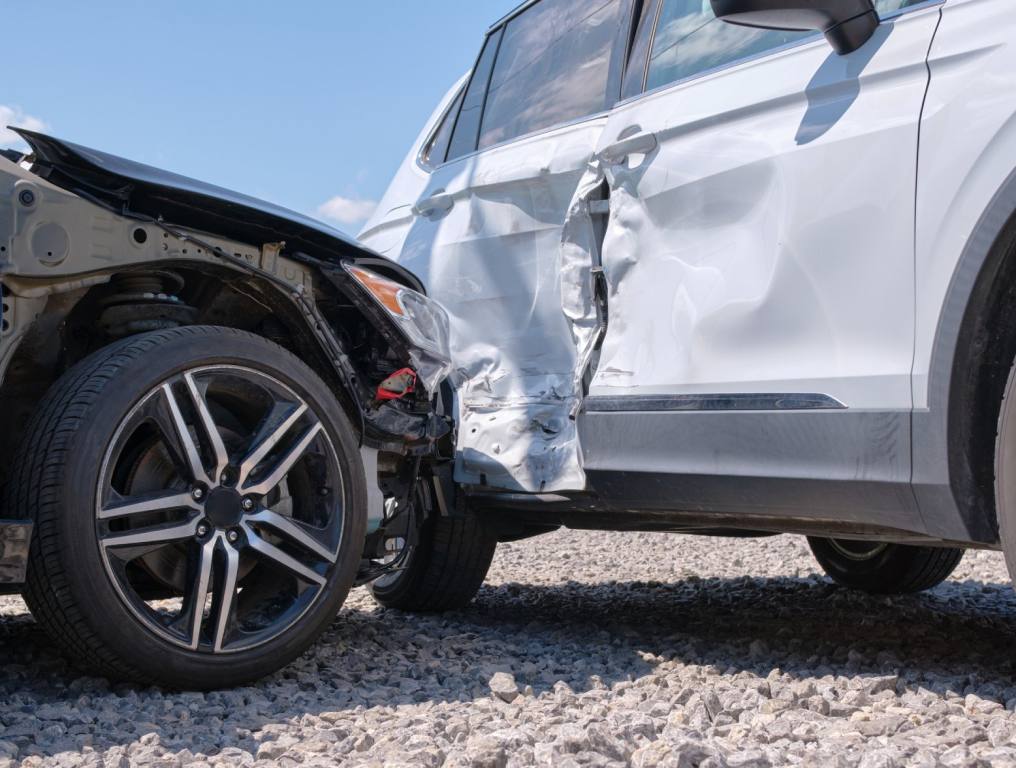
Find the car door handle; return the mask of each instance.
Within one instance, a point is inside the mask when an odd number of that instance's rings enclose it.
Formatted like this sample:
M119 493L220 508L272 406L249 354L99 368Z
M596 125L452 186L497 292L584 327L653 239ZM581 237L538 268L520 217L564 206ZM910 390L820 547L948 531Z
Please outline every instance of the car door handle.
M420 201L414 206L413 211L415 215L425 217L446 213L454 207L455 202L454 195L442 192Z
M653 152L658 146L659 142L656 133L647 132L645 133L638 133L608 146L600 153L603 160L610 163L620 163L626 160L631 155L640 154L644 155Z

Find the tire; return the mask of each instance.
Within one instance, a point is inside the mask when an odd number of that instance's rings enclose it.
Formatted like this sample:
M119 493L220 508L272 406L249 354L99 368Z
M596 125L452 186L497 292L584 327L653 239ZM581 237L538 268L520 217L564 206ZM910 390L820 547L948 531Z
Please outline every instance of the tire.
M996 440L995 459L995 492L996 512L1001 542L1011 580L1016 584L1016 364L1010 371L1002 402Z
M474 514L459 518L430 517L423 526L419 542L410 552L404 569L374 582L370 587L373 598L383 607L413 612L443 612L463 609L471 602L483 583L493 558L497 541Z
M207 690L243 684L278 670L303 653L333 621L354 582L365 540L367 488L353 430L328 386L300 360L277 345L247 333L216 327L187 327L131 337L99 351L67 372L44 398L29 429L8 488L7 508L29 511L36 523L24 596L33 616L75 663L104 676L180 689Z
M815 557L828 576L843 587L883 595L916 593L933 588L949 577L962 559L965 550L954 548L939 548L888 543L852 541L809 537L808 541Z

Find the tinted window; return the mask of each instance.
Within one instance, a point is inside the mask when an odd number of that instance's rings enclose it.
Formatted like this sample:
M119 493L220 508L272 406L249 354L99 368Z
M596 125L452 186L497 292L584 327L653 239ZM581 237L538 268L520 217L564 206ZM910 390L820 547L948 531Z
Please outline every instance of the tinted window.
M896 12L918 4L925 0L876 0L875 6L880 15L883 16Z
M642 7L636 29L636 34L632 47L623 81L621 98L626 99L641 93L645 78L650 45L660 0L645 0Z
M607 85L614 44L618 37L622 0L543 0L508 22L492 77L484 113L479 145L480 149L526 134L603 111L608 105Z
M447 159L451 160L475 151L483 110L486 91L501 35L499 31L488 37L468 85L454 128Z
M448 154L452 133L459 110L462 103L464 91L460 92L443 118L439 127L432 137L422 156L424 163L431 165L439 165L445 161Z
M712 11L710 0L663 0L650 57L646 89L650 90L803 39L816 33L756 29L729 24L716 19Z

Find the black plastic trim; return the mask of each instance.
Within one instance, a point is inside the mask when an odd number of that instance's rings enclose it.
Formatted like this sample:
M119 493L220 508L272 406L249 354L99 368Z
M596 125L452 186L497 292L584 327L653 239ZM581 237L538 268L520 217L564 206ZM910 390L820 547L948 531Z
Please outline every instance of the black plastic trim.
M654 395L620 396L593 396L584 400L584 411L589 412L613 413L622 412L687 411L780 411L803 410L845 410L846 406L831 396L823 394L747 393L728 394Z
M837 54L844 55L859 49L870 39L881 22L872 0L778 0L712 0L713 11L717 18L731 24L769 29L804 30L815 30L823 32Z

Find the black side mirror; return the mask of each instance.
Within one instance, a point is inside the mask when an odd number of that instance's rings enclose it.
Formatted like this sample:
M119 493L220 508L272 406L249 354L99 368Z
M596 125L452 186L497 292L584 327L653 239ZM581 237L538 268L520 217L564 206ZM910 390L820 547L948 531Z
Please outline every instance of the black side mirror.
M880 20L872 0L711 0L715 16L724 21L738 25L774 29L807 31L812 30L823 32L837 53L843 55L855 51L870 39L879 25Z

